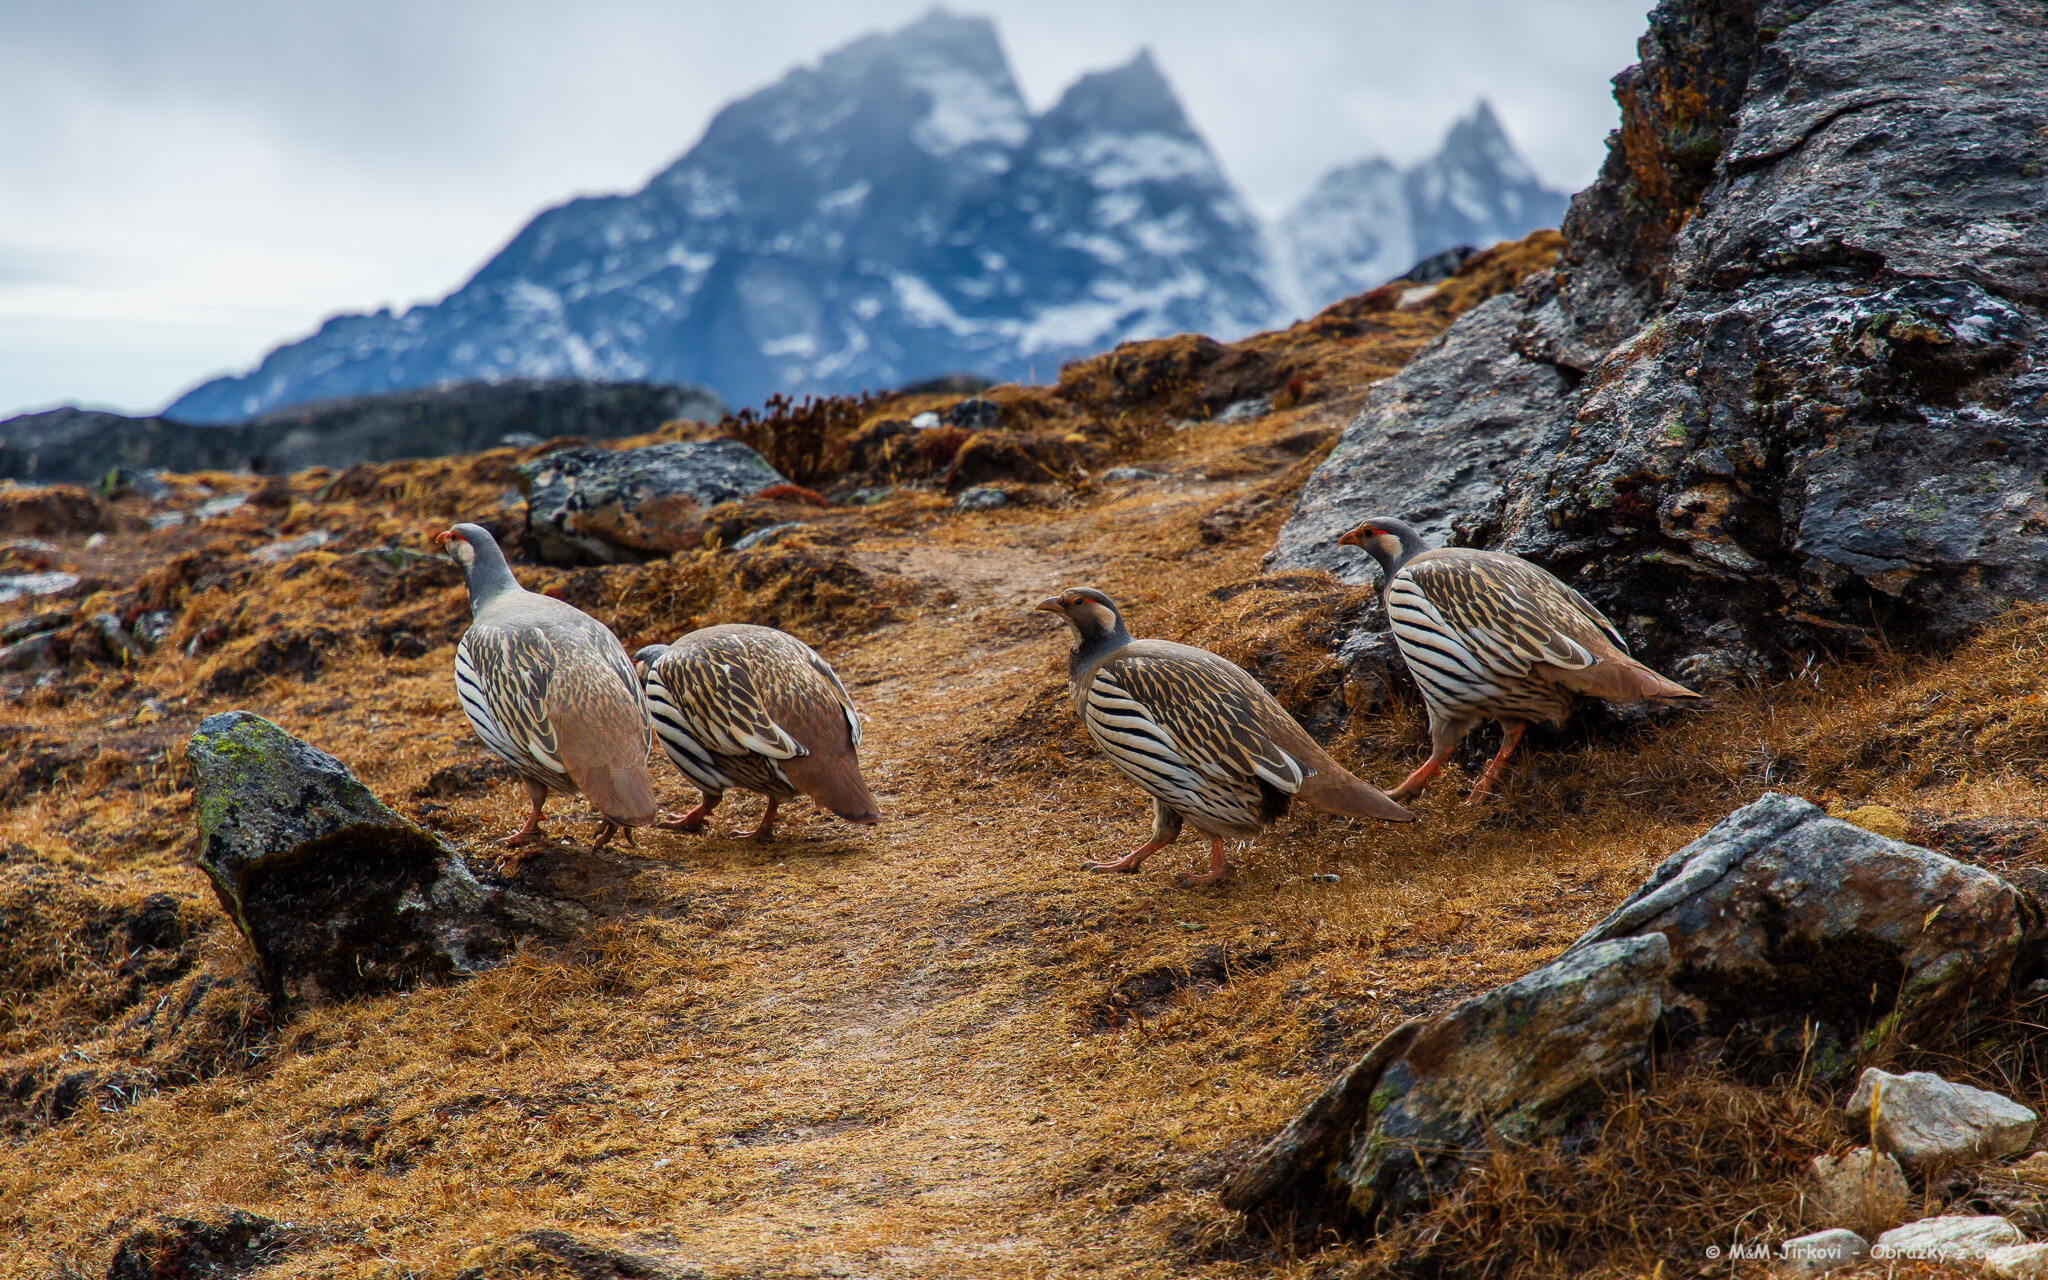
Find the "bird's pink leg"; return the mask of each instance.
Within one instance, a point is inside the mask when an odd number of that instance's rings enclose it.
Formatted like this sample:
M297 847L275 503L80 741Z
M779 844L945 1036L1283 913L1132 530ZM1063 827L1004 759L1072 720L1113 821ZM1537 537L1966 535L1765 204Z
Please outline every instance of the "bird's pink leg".
M1211 883L1226 875L1230 869L1226 861L1223 841L1222 837L1212 837L1211 862L1210 870L1206 873L1185 875L1180 880L1181 887L1190 887Z
M1486 767L1478 781L1466 798L1466 804L1476 804L1489 795L1493 786L1503 771L1507 760L1525 732L1526 726L1523 722L1505 722L1502 745Z
M656 829L694 833L703 831L706 826L706 819L722 798L722 792L716 794L706 793L705 800L680 818L663 820L654 824Z
M531 810L524 825L518 830L497 842L499 847L510 848L546 841L547 837L541 830L542 811L547 794L546 789L527 781L526 788L531 804Z
M776 798L769 797L765 813L754 831L741 838L762 843L770 842L773 838L773 825L779 802Z
M1113 872L1136 873L1145 859L1169 845L1174 837L1161 838L1157 836L1120 858L1113 861L1093 862L1084 864L1084 869L1093 872Z
M1397 801L1405 801L1418 796L1441 769L1455 743L1435 752L1396 788L1386 794Z

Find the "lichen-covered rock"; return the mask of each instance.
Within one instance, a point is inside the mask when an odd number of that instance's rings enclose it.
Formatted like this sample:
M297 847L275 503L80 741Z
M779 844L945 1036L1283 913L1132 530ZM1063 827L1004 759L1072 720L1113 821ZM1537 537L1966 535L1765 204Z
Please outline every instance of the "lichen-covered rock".
M1652 33L1716 24L1715 56L1667 69L1666 91L1630 99L1616 150L1625 156L1658 112L1741 85L1738 115L1704 122L1695 149L1717 153L1695 210L1671 240L1658 311L1630 337L1593 325L1609 348L1537 452L1547 461L1508 482L1500 542L1559 571L1611 613L1661 618L1644 639L1646 656L1686 679L1753 669L1789 647L1856 645L1880 627L1937 639L1955 636L2020 599L2048 599L2048 365L2036 356L2048 334L2048 227L2040 219L2048 86L2048 9L2019 0L1924 9L1872 0L1809 1L1768 14L1689 0L1665 0ZM1585 227L1567 220L1566 311L1605 278ZM1688 207L1638 195L1637 212L1605 225L1647 228ZM1606 174L1579 206L1614 196Z
M188 742L187 757L197 777L194 805L200 838L199 860L223 906L251 945L271 996L280 1003L315 1002L395 990L417 982L465 974L507 953L519 933L563 931L579 923L578 911L481 885L458 854L381 804L341 763L253 713L237 711L206 717Z
M788 481L753 450L733 439L696 442L675 442L617 451L592 448L565 449L519 465L528 496L527 530L541 559L563 564L631 562L655 558L699 544L702 517L718 504L746 498Z
M1874 1260L1940 1261L1963 1262L1983 1259L1992 1249L2024 1243L2024 1235L2006 1218L1990 1215L1927 1218L1895 1228L1882 1234L1873 1244L1871 1255Z
M1597 1108L1603 1092L1647 1064L1653 1043L1679 1053L1761 1051L1766 1066L1785 1053L1816 1079L1837 1076L1875 1036L1952 1017L1983 997L2010 989L2015 966L2037 942L2042 909L2031 895L1978 868L1834 820L1803 800L1770 793L1735 813L1665 861L1623 905L1550 964L1430 1020L1406 1022L1340 1077L1225 1184L1223 1202L1240 1211L1320 1209L1335 1201L1369 1224L1428 1200L1495 1145L1562 1135ZM1823 1212L1872 1230L1890 1226L1904 1211L1906 1190L1896 1163L1866 1152L1816 1166Z
M1710 1027L1800 1027L1810 1019L1834 1034L1808 1044L1808 1068L1825 1076L1846 1067L1857 1040L1885 1018L1911 1033L1928 1020L1949 1016L1979 991L2004 990L2041 911L2036 901L1990 872L1852 826L1797 798L1771 793L1739 810L1661 864L1641 888L1573 945L1579 949L1655 931L1670 941L1676 997L1692 1016Z
M1313 1191L1320 1176L1367 1222L1412 1207L1439 1192L1497 1141L1521 1142L1556 1133L1595 1107L1602 1088L1616 1085L1647 1064L1652 1032L1660 1015L1669 947L1655 934L1587 947L1462 1004L1437 1020L1403 1026L1337 1082L1225 1188L1225 1203L1249 1211L1291 1191Z
M1817 1155L1810 1164L1809 1202L1824 1221L1874 1234L1898 1225L1908 1217L1911 1189L1897 1160L1889 1154L1861 1146L1839 1156Z
M1867 1131L1874 1146L1896 1157L1906 1168L1920 1170L1999 1159L2023 1151L2032 1140L2040 1118L2032 1110L1999 1094L1948 1081L1928 1071L1896 1075L1871 1067L1863 1072L1845 1110L1852 1130Z
M1266 563L1268 568L1316 568L1352 583L1374 583L1379 575L1375 561L1335 541L1366 515L1397 514L1439 545L1450 541L1454 521L1480 518L1500 494L1501 485L1563 402L1572 384L1554 363L1531 359L1514 348L1514 335L1543 306L1554 308L1554 277L1547 271L1529 279L1516 292L1488 299L1412 358L1399 374L1376 385L1331 452L1305 483ZM1475 379L1486 385L1486 395L1469 393Z
M1643 659L1691 684L1766 675L1791 653L1852 649L1884 634L1947 641L2019 601L2048 597L2048 244L2042 208L2048 102L2048 9L2027 0L1992 0L1934 10L1873 0L1799 0L1770 4L1661 0L1640 45L1642 62L1615 80L1623 118L1600 178L1571 204L1552 296L1476 308L1437 341L1463 358L1451 399L1425 397L1441 373L1422 357L1377 391L1361 422L1405 402L1423 410L1419 435L1462 415L1512 418L1521 459L1490 497L1478 471L1404 494L1375 480L1379 452L1341 447L1304 491L1301 518L1332 507L1318 525L1289 522L1274 560L1367 572L1354 562L1309 558L1348 516L1417 507L1432 534L1455 525L1459 542L1507 549L1542 564L1603 607Z

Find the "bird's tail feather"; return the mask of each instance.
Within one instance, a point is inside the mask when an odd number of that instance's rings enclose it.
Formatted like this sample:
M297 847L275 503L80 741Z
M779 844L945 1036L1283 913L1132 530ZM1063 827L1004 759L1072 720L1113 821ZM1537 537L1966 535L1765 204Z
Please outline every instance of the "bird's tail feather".
M570 768L570 773L584 797L610 821L620 826L641 827L651 825L658 815L658 806L652 787L651 777L644 764L638 766L613 764Z
M856 759L850 752L825 751L780 761L780 767L793 786L845 820L864 825L878 822L880 816L876 799L865 784Z
M1376 788L1332 762L1317 765L1318 771L1305 779L1296 793L1297 798L1328 812L1344 816L1365 817L1398 822L1412 821L1415 815Z
M1630 703L1652 699L1696 699L1700 695L1658 674L1642 664L1624 656L1617 656L1578 670L1557 672L1560 682L1577 693L1614 703Z

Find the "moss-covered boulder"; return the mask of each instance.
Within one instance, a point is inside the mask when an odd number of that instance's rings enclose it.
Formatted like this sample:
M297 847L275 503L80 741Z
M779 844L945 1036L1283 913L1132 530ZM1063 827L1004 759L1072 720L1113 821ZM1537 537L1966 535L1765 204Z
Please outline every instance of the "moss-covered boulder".
M195 809L200 830L199 864L209 877L223 906L249 941L273 999L284 1005L393 991L416 983L465 975L506 955L520 933L548 933L577 925L575 910L487 887L475 878L461 856L378 801L341 762L251 712L235 711L206 717L188 743L187 755L197 777Z
M1606 1093L1648 1064L1654 1045L1764 1075L1796 1065L1812 1079L1838 1078L1893 1033L1917 1034L1951 1021L2036 975L2048 933L2037 898L1987 871L1851 825L1796 797L1766 793L1672 855L1615 911L1551 963L1431 1019L1405 1023L1332 1084L1242 1169L1224 1189L1225 1204L1244 1211L1327 1208L1370 1224L1424 1203L1497 1146L1563 1135L1597 1111Z
M1426 1202L1498 1141L1526 1141L1556 1134L1588 1113L1604 1090L1620 1084L1648 1065L1652 1036L1661 1014L1669 949L1662 937L1653 935L1610 942L1567 955L1515 981L1474 997L1439 1018L1406 1024L1384 1039L1281 1134L1225 1190L1226 1203L1247 1211L1277 1201L1337 1199L1367 1223Z

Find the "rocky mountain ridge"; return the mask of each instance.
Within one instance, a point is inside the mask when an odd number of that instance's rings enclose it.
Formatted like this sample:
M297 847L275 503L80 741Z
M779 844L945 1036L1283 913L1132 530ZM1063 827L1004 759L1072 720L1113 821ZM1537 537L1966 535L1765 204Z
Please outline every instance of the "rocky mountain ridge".
M1389 278L1441 247L1509 239L1554 220L1563 198L1537 183L1485 105L1452 129L1441 153L1401 176L1399 199L1383 211L1350 207L1337 174L1269 234L1218 165L1150 54L1080 79L1040 116L1022 100L992 22L935 11L900 31L861 39L722 109L693 148L635 193L572 200L538 215L470 279L440 301L400 311L335 316L310 337L275 348L250 373L213 379L178 398L165 416L195 422L235 422L279 405L464 380L573 377L706 384L740 405L776 392L823 393L895 386L919 378L969 369L1002 380L1050 380L1062 362L1129 340L1189 331L1233 339Z
M639 434L673 419L717 420L726 410L721 400L700 388L564 380L513 379L502 382L427 388L277 408L232 425L205 426L164 418L65 408L0 421L0 479L39 483L100 483L112 469L286 473L316 466L334 467L472 452L514 440L573 435L601 440Z

